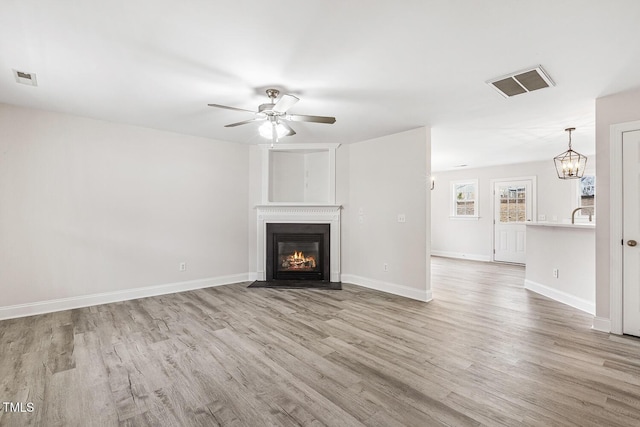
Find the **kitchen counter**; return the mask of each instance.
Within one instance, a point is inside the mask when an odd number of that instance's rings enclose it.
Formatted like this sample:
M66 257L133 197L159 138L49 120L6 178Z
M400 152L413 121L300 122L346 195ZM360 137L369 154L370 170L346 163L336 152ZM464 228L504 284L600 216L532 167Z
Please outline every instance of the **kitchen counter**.
M586 223L582 222L574 224L568 223L541 222L527 222L526 224L527 226L542 227L555 227L583 229L595 229L595 222L588 222Z

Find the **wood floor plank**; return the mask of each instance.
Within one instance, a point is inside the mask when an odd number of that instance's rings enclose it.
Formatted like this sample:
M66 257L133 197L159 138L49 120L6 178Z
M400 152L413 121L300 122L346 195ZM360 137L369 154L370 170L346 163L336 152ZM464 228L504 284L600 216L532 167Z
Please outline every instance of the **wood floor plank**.
M243 283L22 318L0 321L0 401L34 403L33 413L0 412L0 427L33 425L134 426L479 426L640 426L640 339L591 331L592 316L524 289L524 270L520 266L432 258L433 302L424 303L344 283L342 291L250 289Z

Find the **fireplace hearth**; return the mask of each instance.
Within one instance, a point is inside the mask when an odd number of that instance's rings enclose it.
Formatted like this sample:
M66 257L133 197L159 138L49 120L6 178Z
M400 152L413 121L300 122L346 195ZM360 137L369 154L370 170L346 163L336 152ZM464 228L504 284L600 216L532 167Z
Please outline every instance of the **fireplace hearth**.
M288 280L299 281L330 281L330 224L272 223L267 223L266 228L266 281Z

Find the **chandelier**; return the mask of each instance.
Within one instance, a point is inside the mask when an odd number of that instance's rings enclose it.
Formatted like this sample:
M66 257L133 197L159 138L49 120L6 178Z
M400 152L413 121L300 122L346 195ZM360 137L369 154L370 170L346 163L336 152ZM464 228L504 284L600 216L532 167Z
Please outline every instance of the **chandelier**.
M568 150L554 157L554 161L557 173L559 179L576 179L581 178L584 174L586 166L587 157L577 152L572 149L571 132L575 130L574 127L565 129L569 134Z

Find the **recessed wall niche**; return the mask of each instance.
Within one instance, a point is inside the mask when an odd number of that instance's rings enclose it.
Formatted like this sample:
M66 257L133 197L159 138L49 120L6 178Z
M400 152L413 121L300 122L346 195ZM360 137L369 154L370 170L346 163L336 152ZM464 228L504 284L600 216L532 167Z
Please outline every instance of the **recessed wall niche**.
M339 144L305 144L304 146L287 144L271 148L267 146L263 148L263 204L335 204L335 151Z

